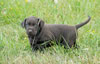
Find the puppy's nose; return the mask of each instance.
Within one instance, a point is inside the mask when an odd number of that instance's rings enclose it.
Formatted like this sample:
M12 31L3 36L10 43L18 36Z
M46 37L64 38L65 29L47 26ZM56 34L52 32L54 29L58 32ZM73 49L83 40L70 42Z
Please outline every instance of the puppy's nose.
M32 30L29 30L29 33L32 33Z

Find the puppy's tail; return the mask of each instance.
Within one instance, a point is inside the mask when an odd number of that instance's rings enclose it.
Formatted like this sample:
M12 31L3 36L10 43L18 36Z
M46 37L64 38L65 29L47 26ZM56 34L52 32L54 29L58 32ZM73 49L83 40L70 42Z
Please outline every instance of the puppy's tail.
M89 15L88 18L85 22L75 25L76 29L80 28L81 27L89 22L91 18Z

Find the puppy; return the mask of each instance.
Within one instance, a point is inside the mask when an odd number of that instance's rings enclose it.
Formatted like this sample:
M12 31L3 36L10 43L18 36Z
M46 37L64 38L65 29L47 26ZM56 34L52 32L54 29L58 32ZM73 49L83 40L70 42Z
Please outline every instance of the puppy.
M71 49L71 47L75 47L76 43L77 34L77 30L81 27L89 22L91 18L89 15L88 18L85 22L78 24L74 26L65 25L61 24L45 24L44 21L36 17L32 16L27 18L21 23L22 27L26 29L26 32L28 36L30 43L30 44L33 50L34 49L40 49L46 47L48 47L52 45L51 42L52 41L56 41L57 45L60 41L60 44L64 46L66 48L68 45ZM44 44L42 43L46 42L46 44L42 45L40 44Z

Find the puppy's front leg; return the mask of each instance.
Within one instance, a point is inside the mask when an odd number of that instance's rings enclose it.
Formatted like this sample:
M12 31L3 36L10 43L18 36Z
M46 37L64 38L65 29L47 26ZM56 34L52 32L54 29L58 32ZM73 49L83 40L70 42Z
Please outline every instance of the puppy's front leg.
M29 41L32 48L32 44L33 40L30 36L29 39Z
M33 51L34 47L34 43L36 43L35 39L31 37L29 37L30 45Z

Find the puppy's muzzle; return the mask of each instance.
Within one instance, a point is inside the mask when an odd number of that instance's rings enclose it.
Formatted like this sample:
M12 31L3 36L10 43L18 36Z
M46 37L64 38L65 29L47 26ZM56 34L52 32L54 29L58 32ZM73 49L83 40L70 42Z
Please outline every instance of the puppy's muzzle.
M28 33L32 33L32 30L28 30Z
M28 29L27 32L28 35L33 36L34 36L34 34L32 29Z

